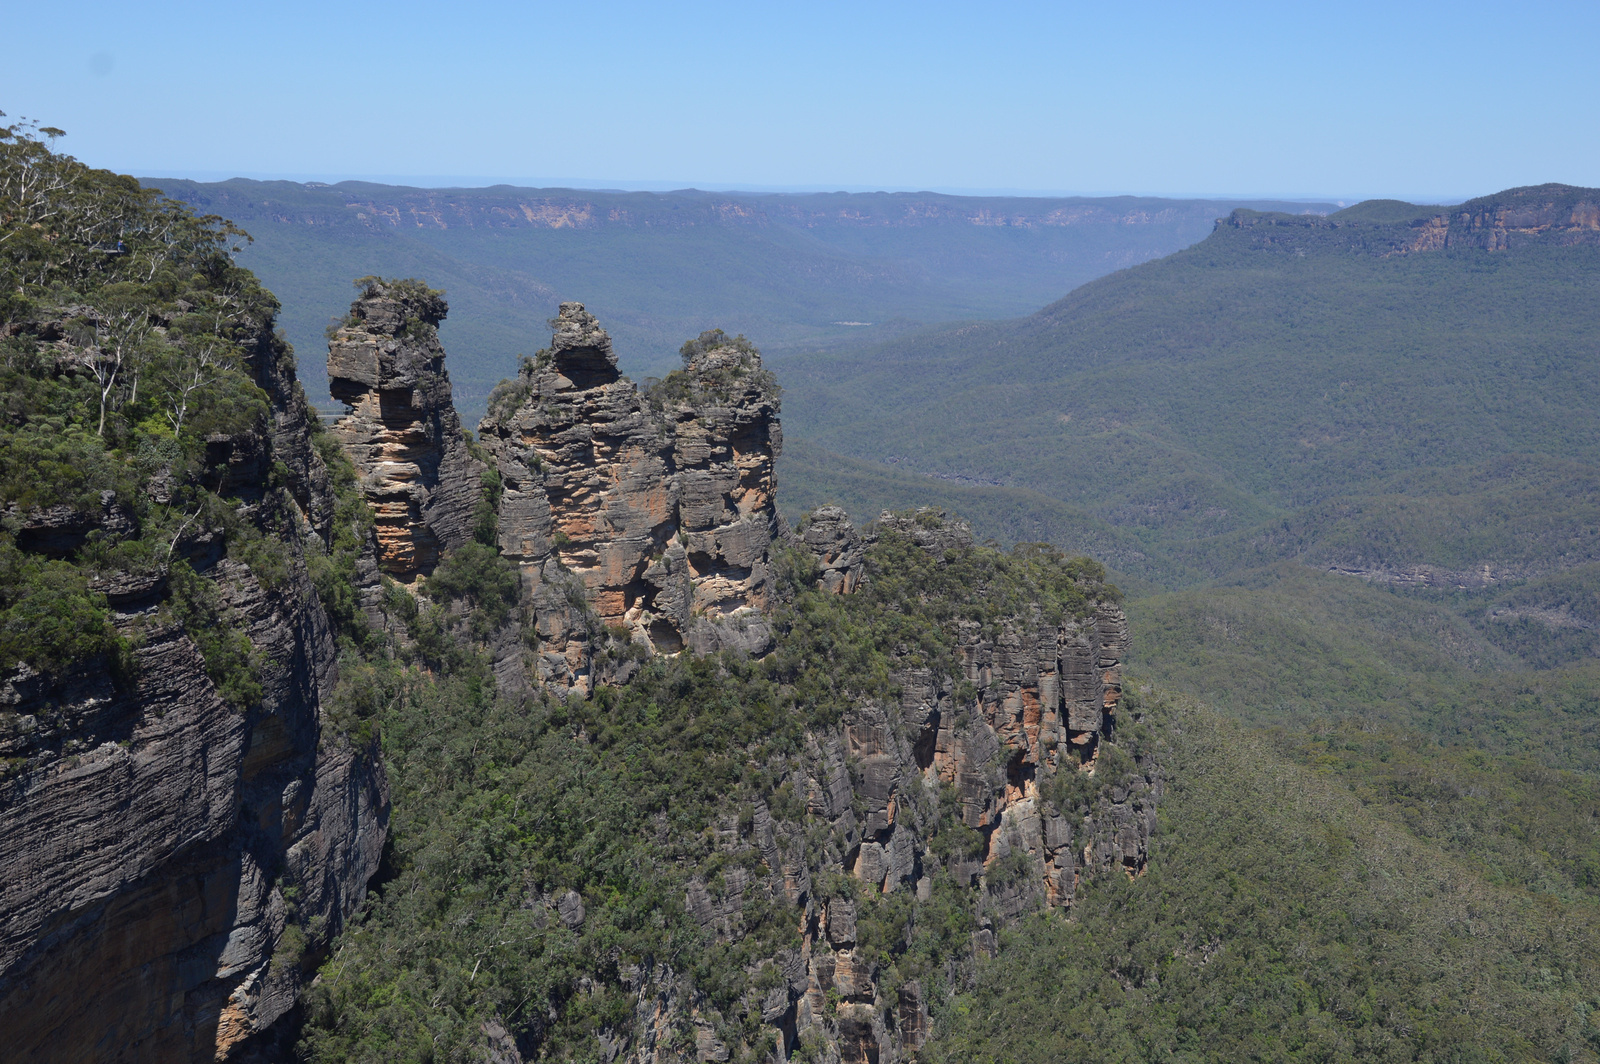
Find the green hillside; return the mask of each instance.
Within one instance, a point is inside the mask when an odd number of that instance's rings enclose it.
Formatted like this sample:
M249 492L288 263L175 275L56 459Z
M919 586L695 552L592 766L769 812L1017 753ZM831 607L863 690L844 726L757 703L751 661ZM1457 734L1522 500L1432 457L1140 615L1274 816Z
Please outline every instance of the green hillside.
M475 422L490 386L515 369L515 355L541 347L544 324L562 300L584 301L613 334L625 371L639 375L672 367L681 340L714 326L756 337L767 353L878 341L930 322L1022 314L1097 276L1170 253L1200 239L1236 202L1123 197L1054 199L895 194L763 195L684 191L665 194L509 187L431 190L346 182L333 186L239 180L211 184L153 178L145 182L208 213L226 216L247 229L256 240L240 257L282 299L284 330L300 352L305 379L321 379L324 326L346 306L350 279L373 274L426 277L449 293L453 314L443 330L460 407ZM1333 204L1254 204L1293 210L1329 210Z
M1600 1037L1590 976L1600 943L1588 822L1597 810L1594 782L1392 733L1327 730L1303 745L1286 747L1181 700L1154 709L1175 774L1161 815L1162 834L1145 877L1099 882L1076 907L1072 923L1039 919L1006 935L999 956L980 969L976 989L957 998L943 1015L929 1058L938 1061L1450 1061L1593 1060Z
M1388 223L1292 218L1239 211L1201 245L1091 283L1028 318L924 331L865 351L792 359L783 364L790 434L855 458L897 462L899 469L1042 491L1162 542L1235 531L1338 494L1364 494L1386 478L1421 470L1458 471L1489 456L1526 454L1593 463L1600 455L1600 242L1570 246L1551 238L1498 252L1469 247L1394 254L1412 228Z
M1004 541L1039 538L1105 558L1128 594L1136 660L1149 678L1302 745L1317 728L1348 722L1592 773L1600 697L1600 338L1600 235L1588 214L1600 191L1547 186L1485 197L1445 211L1382 200L1318 219L1236 212L1200 245L1090 283L1028 318L925 330L866 350L780 360L791 448L781 486L789 505L839 501L861 519L920 494L969 516L978 531Z

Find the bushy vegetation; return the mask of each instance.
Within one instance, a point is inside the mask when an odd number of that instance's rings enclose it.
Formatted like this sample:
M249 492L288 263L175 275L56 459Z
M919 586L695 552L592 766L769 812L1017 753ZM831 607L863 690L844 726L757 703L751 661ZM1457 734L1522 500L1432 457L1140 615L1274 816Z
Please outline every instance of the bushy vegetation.
M170 596L165 606L172 619L181 624L199 649L206 663L207 672L224 702L242 709L260 701L262 690L258 676L259 664L256 651L247 634L240 630L231 611L222 604L216 587L208 580L196 574L185 560L177 560L168 569Z
M1082 890L1070 922L1038 916L1003 934L999 957L982 965L975 992L957 997L937 1018L937 1036L924 1056L935 1061L1431 1061L1596 1060L1600 1029L1595 1023L1600 917L1595 895L1517 872L1515 856L1483 868L1483 858L1518 831L1512 823L1469 831L1473 813L1442 796L1398 803L1375 793L1417 773L1449 778L1455 768L1426 768L1424 751L1373 773L1374 792L1353 794L1325 769L1296 764L1258 734L1189 703L1155 699L1147 718L1169 746L1163 756L1172 781L1146 875L1099 879ZM1311 760L1352 755L1382 764L1377 744L1360 732L1326 733Z
M211 581L190 567L189 547L216 561L212 543L249 567L266 589L279 589L287 578L288 470L278 462L256 483L234 483L227 463L236 442L245 448L267 436L269 403L259 381L292 353L271 331L277 301L232 260L246 234L221 218L201 216L124 176L89 168L50 146L60 131L19 123L0 127L0 623L0 671L21 663L55 674L107 655L115 676L126 680L136 634L118 633L102 587L139 584L163 603L158 617L181 624L196 643L224 700L241 707L261 698L256 653Z
M336 507L326 550L319 540L309 544L306 559L307 570L317 594L346 649L364 652L376 649L377 635L370 630L359 601L357 564L374 524L372 513L358 485L358 476L353 464L332 435L321 430L320 423L314 423L313 443L328 472L336 500Z
M444 291L432 288L417 278L388 278L368 274L352 281L362 300L383 297L405 304L409 313L402 323L397 335L425 341L436 339L438 326L449 313ZM357 302L340 318L335 319L324 332L330 341L340 328L358 327L362 323L364 311Z
M54 673L107 654L121 661L128 653L127 641L110 622L103 597L89 588L86 574L76 566L63 561L38 558L17 550L9 537L0 537L0 673L8 673L23 662L39 672Z
M776 975L766 959L797 944L797 914L786 901L747 890L736 936L724 937L697 925L683 903L691 877L720 897L735 870L762 871L751 837L755 805L815 836L805 813L806 734L829 727L862 698L891 698L891 668L912 659L955 675L950 629L958 619L986 624L1034 606L1055 617L1082 614L1104 590L1098 566L1041 549L964 548L938 558L889 529L870 554L870 580L852 597L819 593L807 555L785 554L779 649L761 662L734 655L652 661L626 685L563 701L544 694L519 701L496 697L486 652L462 634L491 631L507 619L516 577L488 548L473 543L454 552L424 585L431 602L412 629L421 634L427 616L454 617L450 653L438 659L422 637L412 652L435 667L436 681L396 663L358 683L384 695L347 708L350 718L378 721L394 791L393 854L358 928L343 937L312 995L306 1050L318 1060L472 1060L492 1019L550 1058L598 1053L595 1036L629 1022L637 995L623 979L687 976L706 1000L720 1036L742 1054L767 1052L760 1025L760 998ZM860 955L880 963L888 985L916 977L932 989L948 984L950 966L968 964L976 898L950 881L935 884L931 899L858 893L853 879L820 863L827 827L807 844L820 897L856 897ZM938 849L967 852L982 837L962 824L952 791L925 811ZM581 893L587 917L576 929L562 924L551 906L568 889Z
M761 365L759 351L744 335L729 337L721 328L704 331L696 338L685 342L680 350L683 366L661 379L646 378L643 389L646 399L658 409L685 402L698 404L734 401L744 394L753 392L776 402L781 392L775 374Z
M532 360L523 354L518 356L519 373L516 377L501 380L490 392L486 404L487 416L503 427L514 416L531 394L532 388L531 377L534 367L543 365L551 356L548 348L540 350Z

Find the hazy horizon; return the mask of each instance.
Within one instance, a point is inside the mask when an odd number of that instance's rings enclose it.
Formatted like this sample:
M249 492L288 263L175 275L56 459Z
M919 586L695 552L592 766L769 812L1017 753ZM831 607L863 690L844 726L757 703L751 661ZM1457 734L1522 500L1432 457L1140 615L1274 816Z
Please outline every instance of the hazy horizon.
M266 182L283 181L305 185L337 185L348 181L417 189L486 188L498 186L602 192L708 192L765 195L844 193L851 194L930 194L976 197L1051 198L1105 198L1126 197L1183 200L1280 200L1292 202L1352 204L1370 199L1394 199L1421 204L1453 204L1503 189L1487 189L1438 194L1397 193L1392 191L1357 193L1157 191L1149 190L986 187L953 187L928 184L892 186L833 184L791 184L755 185L713 181L429 174L336 174L324 172L249 172L161 169L134 174L141 178L218 183L237 179Z
M1515 23L1560 32L1485 31L1506 21L1498 5L1354 2L1331 12L1236 1L1204 7L1159 1L1135 9L1026 1L985 9L956 4L817 5L800 12L715 2L667 8L615 0L598 5L471 3L445 11L400 1L382 15L291 0L270 6L163 3L159 13L93 0L13 10L9 19L16 40L67 42L57 47L16 49L0 73L0 110L67 130L60 147L92 165L139 175L198 179L254 175L374 179L420 187L501 183L659 190L904 190L994 194L1445 201L1538 183L1600 186L1600 140L1573 134L1570 103L1600 96L1600 67L1587 60L1585 43L1600 34L1600 6L1555 0L1523 5Z

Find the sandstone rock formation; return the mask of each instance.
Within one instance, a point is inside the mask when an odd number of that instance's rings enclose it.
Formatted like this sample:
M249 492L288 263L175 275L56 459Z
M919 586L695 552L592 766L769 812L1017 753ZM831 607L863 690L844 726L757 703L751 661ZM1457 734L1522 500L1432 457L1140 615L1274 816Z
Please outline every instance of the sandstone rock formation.
M970 892L977 912L972 955L994 952L999 926L1037 908L1070 906L1084 875L1142 872L1162 781L1159 767L1124 758L1092 802L1064 807L1062 780L1097 777L1116 727L1128 624L1091 569L1082 586L1088 604L1064 616L1035 602L1007 605L999 619L950 621L954 659L935 668L906 650L891 674L897 701L861 698L831 730L811 733L788 785L805 810L782 817L758 801L747 825L715 823L716 846L731 857L714 882L691 878L683 905L708 934L732 942L742 937L746 905L787 904L802 930L799 944L767 960L782 977L747 1004L770 1028L781 1060L805 1042L823 1044L839 1061L888 1063L912 1057L932 1030L928 1002L916 979L886 990L873 951L861 949L854 896L908 892L926 900L937 875ZM736 648L760 654L772 643L773 551L789 544L812 554L822 589L846 596L870 587L872 550L888 537L947 566L975 550L970 528L937 512L885 516L864 536L838 506L818 509L791 535L776 514L774 463L781 445L776 387L749 343L713 331L684 346L684 368L643 391L619 373L610 338L579 303L564 303L549 344L493 393L477 436L500 486L495 526L501 553L519 568L538 646L525 661L522 637L491 645L501 688L536 679L563 694L626 681L637 662L648 655ZM423 556L465 542L468 495L455 493L458 478L478 486L479 469L444 453L456 435L444 407L442 352L429 333L420 349L393 322L428 319L411 294L368 290L331 346L330 377L356 410L339 428L384 524L385 563L396 573L423 573ZM731 1059L728 1028L685 974L649 960L618 972L636 1005L632 1023L598 1032L608 1057L642 1063L665 1058L676 1032L691 1030L700 1059ZM583 896L570 890L531 900L544 922L579 929L587 918ZM942 803L954 809L974 845L959 851L931 846ZM482 1030L493 1059L523 1060L508 1021L490 1017ZM383 417L384 394L398 390L400 416ZM426 372L402 368L423 354Z
M517 379L497 389L478 434L505 486L499 509L499 544L525 575L540 643L536 671L542 681L587 691L595 683L593 645L604 630L651 653L706 652L724 647L762 651L772 638L764 611L770 595L770 547L783 531L774 505L774 461L781 446L776 389L753 346L716 331L685 346L685 365L646 395L619 373L609 337L580 303L563 303L549 348L524 364Z
M847 594L857 589L863 572L865 544L853 526L846 511L837 505L825 505L813 511L801 520L800 541L815 557L821 571L820 586L834 593Z
M1050 783L1063 773L1098 774L1102 752L1115 732L1128 633L1122 610L1103 597L1084 615L1053 621L1029 607L988 628L963 622L956 633L960 669L950 676L905 661L893 675L901 696L893 705L864 701L846 713L835 730L810 734L795 792L805 794L805 822L781 819L762 802L743 827L730 816L713 826L717 848L729 856L716 884L691 878L683 903L702 928L724 941L738 941L746 907L780 901L797 909L801 942L769 959L781 980L751 996L782 1060L804 1045L843 1064L885 1064L913 1059L932 1031L925 988L915 978L886 989L875 951L865 949L858 923L862 894L909 892L926 901L938 876L972 890L978 914L973 955L995 952L999 926L1039 907L1069 907L1084 876L1142 872L1164 777L1148 759L1115 783L1088 810L1057 808ZM968 526L931 512L883 516L867 535L858 534L838 508L825 508L803 522L800 540L817 556L822 588L858 590L869 577L867 553L879 536L901 536L940 559L973 547ZM645 966L623 972L624 984L638 1002L631 1030L606 1032L620 1059L640 1064L664 1058L670 1032L692 1023L700 1060L730 1058L715 1015L680 974ZM938 804L951 790L980 847L970 853L936 852L929 838ZM846 892L826 881L829 868L851 875L856 885Z
M1442 222L1448 233L1443 245L1449 247L1476 247L1488 250L1499 250L1540 242L1547 242L1565 246L1600 243L1600 191L1557 184L1517 188L1466 202L1433 222L1436 229Z
M432 572L441 552L471 540L473 516L482 494L482 464L473 457L456 413L437 328L449 309L441 295L415 282L387 282L371 278L329 343L328 371L332 395L351 409L332 429L363 476L362 486L376 518L380 569L406 585Z
M120 630L136 639L132 670L119 670L104 658L79 663L69 674L42 676L24 666L0 678L0 1028L4 1059L22 1061L162 1061L223 1059L288 1012L322 951L361 902L385 841L388 791L374 743L351 744L327 726L323 706L338 676L330 624L307 578L299 534L285 533L286 572L268 586L242 562L222 557L220 530L191 526L173 545L210 584L257 651L262 697L242 709L224 703L193 640L158 611L169 590L166 573L108 574L101 582ZM238 513L245 522L325 536L334 505L326 471L310 441L309 408L293 376L293 356L263 322L250 352L256 380L271 401L271 420L249 437L217 437L208 444L245 503ZM74 534L74 521L40 519L40 546ZM261 472L278 462L288 473L283 490L267 490ZM93 518L103 527L127 517L109 512Z

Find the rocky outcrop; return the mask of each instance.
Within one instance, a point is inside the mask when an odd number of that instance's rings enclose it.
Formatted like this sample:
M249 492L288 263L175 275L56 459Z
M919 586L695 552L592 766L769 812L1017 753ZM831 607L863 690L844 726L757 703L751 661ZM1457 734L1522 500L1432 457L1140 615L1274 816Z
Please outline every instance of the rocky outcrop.
M332 395L350 408L332 429L362 475L362 487L376 519L379 567L387 574L406 585L432 572L442 551L460 546L472 538L474 514L484 491L479 480L484 467L472 454L452 402L452 391L436 329L449 309L441 295L416 282L370 280L329 343L328 373Z
M800 543L815 557L821 573L818 585L832 593L847 594L856 590L864 571L865 544L851 522L847 512L837 505L824 505L803 517L799 532Z
M1471 569L1455 570L1426 564L1402 565L1371 565L1357 559L1348 561L1335 561L1327 564L1327 572L1337 575L1356 577L1372 583L1403 588L1448 588L1460 590L1479 590L1510 581L1528 578L1531 574L1519 567L1486 563Z
M307 573L301 546L327 530L334 508L326 470L310 439L309 409L293 377L293 358L266 321L251 349L256 381L272 401L271 419L252 435L209 440L243 504L238 518L278 538L283 569L266 578L222 553L223 529L183 528L173 547L211 587L230 625L245 633L254 648L261 695L242 707L225 703L195 642L160 610L171 589L165 573L110 573L96 579L133 650L131 663L89 660L60 675L40 675L23 666L0 680L0 1015L5 1059L21 1061L163 1061L224 1059L289 1012L322 951L361 902L385 841L388 791L374 743L351 744L327 725L323 708L337 678L335 642ZM40 521L39 544L61 546L76 528L72 521ZM278 464L281 488L270 488L264 473ZM101 525L126 518L109 511L94 518Z
M497 389L478 435L503 483L498 529L501 552L521 567L535 614L539 646L534 667L539 680L582 691L591 689L597 678L595 649L603 637L656 654L735 648L759 652L769 645L770 551L783 529L776 512L774 461L781 446L776 389L754 348L742 339L711 332L685 346L685 365L646 394L619 373L610 339L580 303L563 303L549 348L525 363L517 379Z
M814 736L807 812L827 820L843 846L833 857L869 893L909 891L927 899L934 877L942 873L977 891L978 926L972 940L975 953L994 952L998 926L1036 908L1069 906L1083 877L1118 869L1136 875L1144 866L1163 782L1159 767L1144 762L1087 810L1056 805L1061 774L1097 774L1102 746L1114 734L1129 630L1120 607L1102 599L1090 615L1052 622L1034 610L1020 613L989 629L967 621L957 627L958 675L941 675L924 666L904 665L893 677L902 697L896 705L862 704L846 715L837 734ZM885 995L873 963L857 950L856 907L845 897L810 898L802 955L806 984L793 995L793 1013L774 1024L796 1043L809 1035L832 1043L842 1062L895 1061L912 1057L931 1033L927 1000L914 979ZM818 512L805 526L801 540L817 551L824 587L856 586L867 575L860 561L875 535L903 535L937 557L973 546L967 525L932 515L884 515L869 536L859 537L836 514ZM982 844L971 853L932 852L927 830L941 793L951 791ZM796 841L777 833L769 847L790 892L801 874Z
M1600 190L1553 184L1517 188L1466 202L1442 217L1448 228L1446 247L1474 247L1489 250L1502 250L1537 242L1548 242L1564 246L1600 244Z
M852 868L857 878L884 892L912 883L914 862L896 855L896 794L911 772L931 786L953 787L963 822L989 838L982 861L957 874L970 880L1011 852L1026 853L1035 866L1029 894L1055 905L1068 905L1085 862L1142 870L1154 803L1139 797L1144 788L1132 783L1126 808L1109 815L1118 826L1108 834L1092 815L1079 832L1041 808L1042 787L1062 772L1095 773L1100 741L1114 733L1129 635L1125 614L1113 601L1100 600L1089 615L1054 622L1036 611L1007 617L997 625L960 621L955 632L960 674L943 677L925 666L905 666L894 677L903 695L898 707L861 706L845 720L840 751L860 768L852 794L864 802L863 843ZM926 512L916 517L883 514L874 535L888 531L908 538L937 557L973 546L969 527L941 516L931 529ZM819 781L815 794L827 792Z
M793 786L806 805L802 820L782 819L760 802L743 825L730 816L713 827L717 847L729 856L715 884L691 878L684 907L706 932L726 941L739 940L747 906L780 902L795 907L802 931L799 945L765 960L775 974L747 994L746 1015L759 1013L782 1060L806 1044L823 1058L851 1064L912 1060L932 1030L926 990L916 978L886 987L880 952L868 947L862 921L872 895L904 892L929 900L936 879L951 879L973 902L972 957L996 952L998 928L1032 910L1070 907L1081 881L1093 875L1142 873L1163 785L1161 769L1146 757L1138 761L1114 745L1129 632L1121 608L1089 585L1090 606L1076 615L1051 620L1035 603L987 625L961 621L954 630L958 667L947 674L905 658L891 677L900 699L887 704L864 700L845 713L836 730L809 734ZM830 591L857 590L871 579L870 552L880 537L898 537L947 562L974 546L969 527L930 511L884 517L863 536L833 507L803 521L800 540L818 558L820 586ZM731 1035L692 987L669 971L634 971L625 978L640 1002L632 1031L610 1032L624 1060L641 1064L661 1058L657 1031L693 1025L700 1059L729 1059ZM933 842L941 804L953 800L974 845L967 850ZM1098 790L1063 785L1074 777L1099 783ZM946 979L959 984L971 970L971 961ZM1095 793L1081 804L1062 795ZM991 592L974 586L974 599Z

